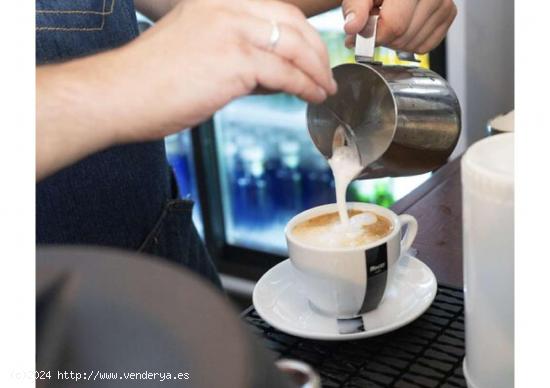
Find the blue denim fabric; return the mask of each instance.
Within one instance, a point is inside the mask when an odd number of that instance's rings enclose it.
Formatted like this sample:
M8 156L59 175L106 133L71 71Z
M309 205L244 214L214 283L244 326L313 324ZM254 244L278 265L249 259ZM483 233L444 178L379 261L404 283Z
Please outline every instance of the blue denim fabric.
M155 141L113 147L95 154L37 183L36 199L36 244L79 244L109 246L142 251L160 256L171 261L187 265L220 287L219 277L191 221L192 202L178 199L177 192L166 157L163 141ZM52 63L95 53L122 45L136 37L138 33L133 0L36 0L36 64Z

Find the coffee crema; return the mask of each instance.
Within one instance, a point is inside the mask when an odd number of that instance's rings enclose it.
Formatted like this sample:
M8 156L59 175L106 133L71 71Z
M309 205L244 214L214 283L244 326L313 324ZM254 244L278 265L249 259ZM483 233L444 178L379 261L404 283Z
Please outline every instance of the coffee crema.
M332 212L315 216L296 225L292 230L292 236L303 244L321 248L342 248L355 247L368 244L376 241L389 235L393 229L393 225L389 219L381 215L374 212L353 209L347 211L350 222L346 225L342 223L338 212Z

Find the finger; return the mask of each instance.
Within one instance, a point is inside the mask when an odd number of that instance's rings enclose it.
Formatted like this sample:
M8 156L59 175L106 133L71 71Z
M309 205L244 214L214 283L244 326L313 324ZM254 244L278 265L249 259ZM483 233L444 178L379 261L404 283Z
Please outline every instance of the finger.
M373 6L373 0L343 0L342 5L342 9L344 14L345 22L344 26L344 30L346 34L353 35L358 33L363 30L367 22L368 17L371 10Z
M417 5L414 11L413 17L405 34L389 43L388 46L395 49L403 49L419 32L433 13L437 11L442 0L425 0L417 3Z
M449 28L457 13L456 7L453 12L449 15L448 19L443 22L440 26L435 29L429 38L415 50L420 54L424 54L428 52L439 45L446 35Z
M325 100L327 96L326 92L307 74L300 69L276 54L259 49L254 49L251 56L256 70L256 84L264 88L274 91L282 91L299 97L309 102L319 103Z
M454 5L452 0L445 0L441 2L440 6L426 21L423 26L413 38L403 46L408 50L412 50L413 51L417 49L427 40L428 40L435 30L437 28L443 23L447 20L454 11Z
M346 48L350 49L354 47L355 45L356 37L355 33L354 35L346 35L344 43Z
M305 73L329 94L333 94L336 90L336 86L333 82L332 74L330 69L322 60L313 48L303 42L305 39L302 33L290 25L283 23L278 23L279 33L279 38L275 47L269 48L269 42L273 28L272 23L264 19L260 19L255 17L241 14L238 26L243 44L251 44L257 48L265 51L269 51L291 62L295 66Z
M281 23L289 24L297 30L300 31L305 39L304 46L307 45L315 51L321 59L328 69L330 66L328 51L318 32L307 20L303 13L296 7L292 5L278 1L265 0L261 2L249 2L248 9L249 13L263 19L268 15L271 20Z
M385 0L381 8L378 22L377 33L377 44L386 45L403 35L407 30L411 22L417 4L417 0Z

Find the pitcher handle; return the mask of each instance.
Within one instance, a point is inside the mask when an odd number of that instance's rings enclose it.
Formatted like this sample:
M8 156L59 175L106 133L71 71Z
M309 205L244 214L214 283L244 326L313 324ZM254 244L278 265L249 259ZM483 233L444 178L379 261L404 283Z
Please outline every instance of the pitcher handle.
M363 35L358 34L356 35L355 56L357 62L374 62L375 47L377 27L379 15L370 15L366 24ZM411 62L419 62L416 58L414 54L404 51L396 51L399 59Z
M370 15L365 26L363 35L358 34L356 35L355 52L355 57L357 62L374 62L374 55L376 38L376 34L377 26L379 15Z

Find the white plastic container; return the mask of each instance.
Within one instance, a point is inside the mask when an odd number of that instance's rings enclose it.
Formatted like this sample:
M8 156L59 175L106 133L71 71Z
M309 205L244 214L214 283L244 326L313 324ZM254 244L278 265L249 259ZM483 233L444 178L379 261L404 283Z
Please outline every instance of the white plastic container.
M514 386L514 134L502 134L483 139L471 146L462 159L464 272L466 354L464 362L464 374L469 388L508 388Z

